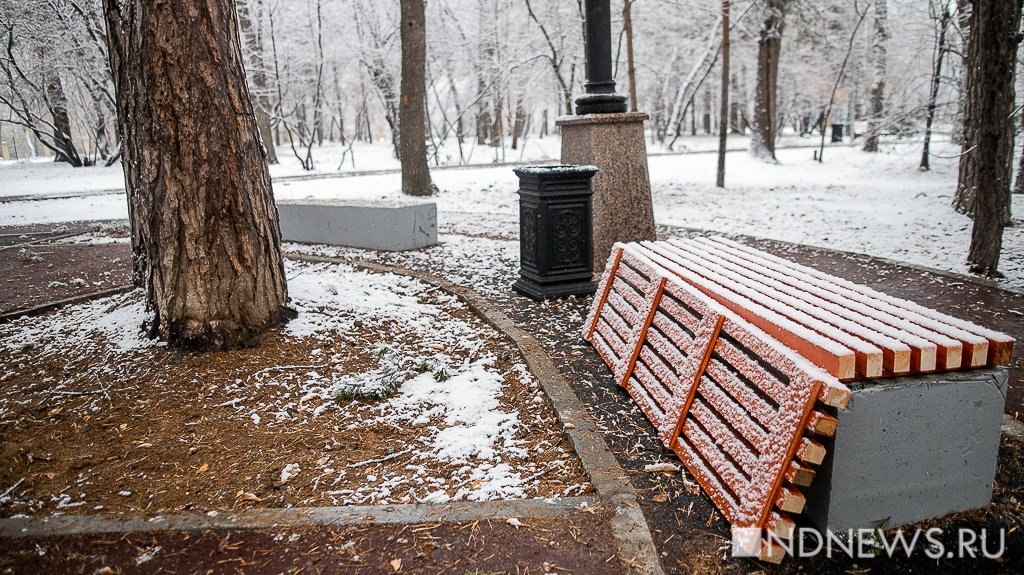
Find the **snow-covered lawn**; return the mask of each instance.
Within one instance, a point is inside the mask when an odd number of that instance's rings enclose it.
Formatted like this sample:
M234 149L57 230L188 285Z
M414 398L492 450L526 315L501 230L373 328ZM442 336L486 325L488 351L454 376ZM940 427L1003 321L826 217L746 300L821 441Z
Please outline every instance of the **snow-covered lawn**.
M263 506L409 503L416 501L481 500L578 495L588 489L576 459L560 442L559 425L537 382L510 344L455 297L410 277L361 270L338 264L287 261L290 303L300 314L257 348L197 357L170 351L141 332L148 317L141 290L63 308L47 316L22 318L0 326L0 422L7 424L12 442L57 461L65 450L87 449L91 460L73 468L53 467L47 477L31 477L0 500L0 516L81 509L117 511L172 510L188 505L217 509L242 502L268 501ZM155 469L121 469L105 451L143 453L168 464ZM179 453L188 431L201 430L203 445L218 444L215 451ZM93 440L116 427L123 431L101 446ZM39 420L25 414L42 404L51 418ZM185 489L199 474L205 487L191 495ZM13 482L23 476L13 467L5 477Z
M958 148L945 144L935 145L932 172L918 172L919 143L886 144L879 154L865 154L857 147L842 146L826 148L824 164L812 160L812 149L780 149L778 165L762 163L743 152L728 153L726 190L714 187L715 155L707 153L680 155L652 155L649 159L656 219L661 224L747 235L862 253L965 274L965 261L970 239L971 221L950 208L956 177ZM517 181L510 166L434 171L434 180L443 191L436 197L441 228L467 224L467 213L481 216L472 218L475 233L515 234L517 213ZM0 225L127 217L122 196L100 196L36 202L12 202L0 204ZM398 173L330 179L296 180L282 179L275 183L275 196L284 199L319 198L375 199L400 197ZM1004 285L1024 290L1024 226L1006 228L1000 270L1007 276ZM38 175L38 186L23 178L16 188L48 190L63 175L65 192L76 187L70 176L85 172L33 165L30 173ZM20 174L21 166L0 166L0 181L6 189L9 175ZM1019 215L1024 209L1024 196L1014 196L1013 211ZM695 149L705 149L707 143L699 138L681 143ZM293 173L286 159L274 173ZM547 150L535 159L545 158L555 150ZM386 165L379 152L376 165Z

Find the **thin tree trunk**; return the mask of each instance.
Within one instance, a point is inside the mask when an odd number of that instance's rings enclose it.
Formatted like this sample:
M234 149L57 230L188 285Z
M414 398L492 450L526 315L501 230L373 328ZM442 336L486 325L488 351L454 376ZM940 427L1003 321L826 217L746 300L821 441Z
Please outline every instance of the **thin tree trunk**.
M1015 194L1024 194L1024 149L1022 149L1018 162L1018 167L1013 192ZM1024 130L1024 113L1018 110L1017 114L1021 119L1021 126L1023 132Z
M968 44L967 91L964 122L964 151L960 159L958 188L954 207L974 217L974 222L968 259L971 271L988 276L997 276L1003 231L1009 217L1013 149L1014 73L1022 1L1018 0L975 0L973 3Z
M777 86L778 68L781 50L786 4L785 0L767 0L758 42L758 64L753 117L753 123L750 146L750 153L756 158L772 162L776 161L775 148L777 137Z
M635 0L624 0L623 15L623 24L625 32L627 53L627 67L629 94L629 108L631 112L636 112L638 108L636 88L636 78L633 41L633 30L631 12L632 6Z
M425 77L426 57L425 0L401 0L401 46L402 56L399 117L402 178L402 191L407 194L420 196L432 194L435 189L429 171L426 149L426 127L425 110L426 84Z
M729 69L730 60L729 53L730 44L729 37L729 22L730 0L722 0L722 43L721 52L722 56L721 101L719 124L719 143L716 185L721 188L725 188L726 148L728 131L730 82Z
M920 169L927 172L930 168L930 144L932 129L937 103L938 94L941 86L941 77L944 57L946 50L946 34L951 17L949 6L942 6L943 13L940 18L935 67L933 72L931 92L927 107L926 125Z
M132 238L135 284L145 287L155 318L152 330L173 345L197 349L225 349L247 344L262 331L288 317L287 294L278 221L265 157L245 80L234 0L132 0L103 0L112 73L116 87L118 119L124 146L124 164Z
M879 135L882 130L884 115L884 106L885 78L887 70L887 42L889 36L887 22L887 0L874 0L874 30L872 52L873 80L870 95L870 112L867 138L863 150L869 152L878 152Z

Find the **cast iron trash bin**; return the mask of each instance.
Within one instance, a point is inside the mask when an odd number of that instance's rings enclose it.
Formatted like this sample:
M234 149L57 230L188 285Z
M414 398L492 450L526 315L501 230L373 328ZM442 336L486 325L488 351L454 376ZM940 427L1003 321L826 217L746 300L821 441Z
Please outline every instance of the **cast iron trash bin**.
M520 277L512 286L514 291L536 300L578 295L590 295L596 291L592 271L592 251L591 178L599 171L595 166L557 165L518 168L514 170L520 181Z

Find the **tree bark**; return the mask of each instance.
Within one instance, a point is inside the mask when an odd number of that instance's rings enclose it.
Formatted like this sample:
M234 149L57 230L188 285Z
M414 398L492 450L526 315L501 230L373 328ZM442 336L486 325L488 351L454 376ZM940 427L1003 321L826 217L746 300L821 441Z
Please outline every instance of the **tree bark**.
M135 283L147 289L148 302L156 316L151 330L174 346L202 350L227 349L249 344L261 331L282 321L289 315L278 218L253 106L246 87L234 0L131 0L103 0L112 75L115 82L118 120L123 140L125 181L128 192Z
M874 30L872 50L873 81L870 94L870 114L867 138L863 150L869 152L877 152L878 148L879 134L882 129L884 114L884 100L888 35L887 16L887 0L874 0Z
M401 22L401 74L399 124L401 133L400 146L400 156L402 172L402 192L409 195L423 196L432 194L435 189L429 171L426 149L426 129L425 108L426 86L425 75L426 57L425 0L400 0Z
M721 52L722 56L721 99L721 104L719 122L719 140L716 185L721 188L725 188L725 163L727 136L728 134L730 78L729 73L729 43L729 22L730 0L722 0L721 8L722 12L722 43Z
M778 69L784 26L786 0L766 0L758 43L758 66L754 105L753 122L750 146L750 154L756 158L772 162L776 161L775 148L777 137L777 85Z
M960 158L958 188L954 204L958 211L973 216L974 222L968 259L971 272L997 277L1003 230L1009 219L1013 146L1014 74L1022 0L973 0L968 47L967 87L964 121L964 151Z

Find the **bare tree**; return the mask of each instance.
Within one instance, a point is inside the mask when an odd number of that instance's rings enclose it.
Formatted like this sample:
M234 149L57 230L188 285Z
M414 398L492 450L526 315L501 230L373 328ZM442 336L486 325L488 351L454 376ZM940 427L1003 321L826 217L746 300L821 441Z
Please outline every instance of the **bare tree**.
M872 60L873 78L870 96L870 109L868 135L863 150L869 152L877 152L878 148L879 135L883 128L885 101L885 82L887 70L886 66L888 33L887 0L874 0L874 29L872 49Z
M278 162L272 134L271 112L273 107L270 101L266 75L266 64L264 56L262 32L263 0L237 0L237 8L241 33L247 53L247 68L250 73L253 89L255 93L257 122L261 138L267 151L268 163L274 164Z
M103 0L111 69L116 89L118 121L124 141L125 182L128 193L135 284L146 288L148 301L156 316L151 330L174 346L198 349L228 349L246 344L264 330L287 318L287 295L279 228L265 155L245 80L234 0Z
M725 162L727 137L728 133L730 77L729 72L729 50L730 46L729 27L730 0L722 0L721 6L722 24L722 42L721 46L722 60L721 99L719 126L719 141L716 185L721 188L725 188Z
M937 107L937 101L942 79L942 72L944 57L947 50L946 37L952 15L948 0L941 5L941 14L938 19L938 38L937 38L931 91L927 106L926 124L920 168L924 172L930 170L930 146L933 124Z
M632 7L636 0L624 0L623 9L623 27L625 34L627 53L627 70L629 93L629 111L634 112L638 111L636 88L636 75L633 40Z
M968 261L971 271L983 275L997 277L1003 231L1010 217L1010 187L1012 170L1014 107L1014 75L1022 4L1022 0L973 0L967 58L968 64L964 121L964 150L960 158L958 187L954 202L955 209L974 218Z
M399 126L401 131L400 156L402 171L402 190L405 194L419 196L431 195L436 189L432 183L427 162L426 141L426 24L424 0L401 0L401 48L402 56L399 119Z

